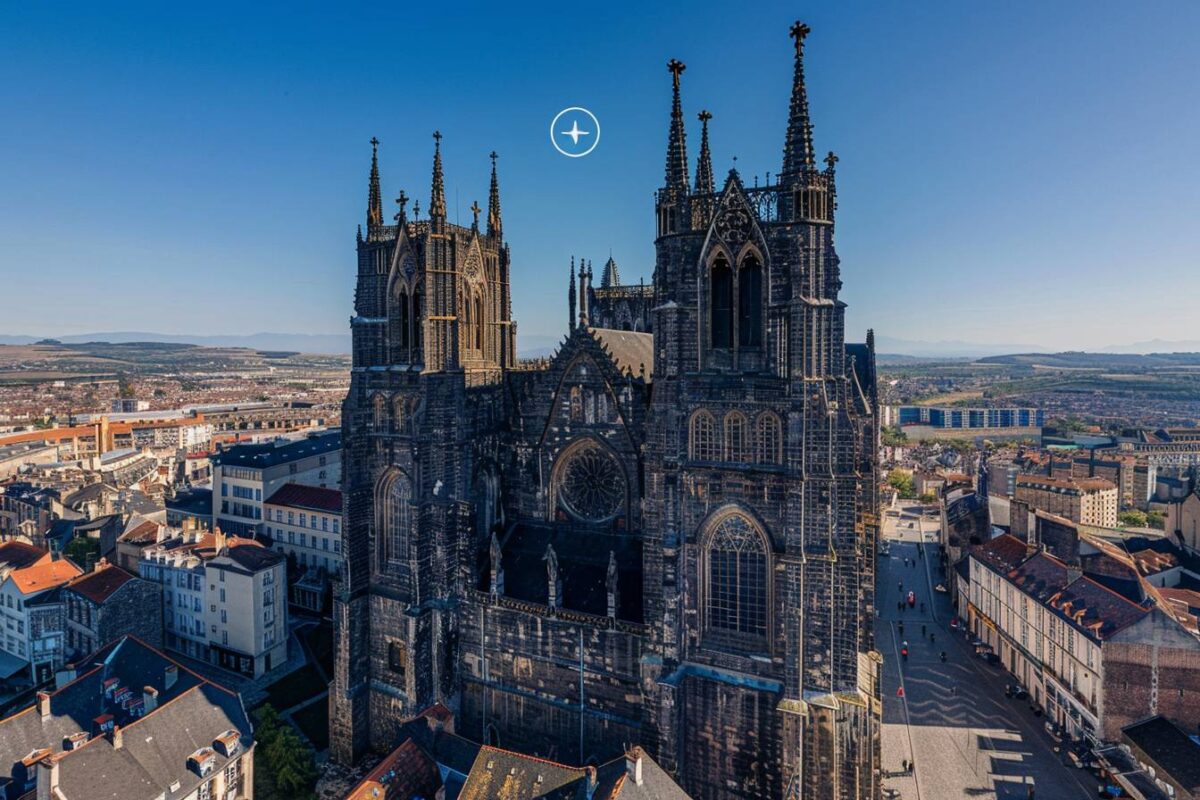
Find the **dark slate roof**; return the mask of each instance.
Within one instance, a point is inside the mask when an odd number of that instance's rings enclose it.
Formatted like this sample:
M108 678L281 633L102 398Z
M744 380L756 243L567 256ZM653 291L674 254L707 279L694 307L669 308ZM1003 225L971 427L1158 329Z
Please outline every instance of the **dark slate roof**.
M97 482L83 487L75 492L69 495L63 500L63 504L68 507L74 508L85 503L95 501L100 499L104 492L114 494L118 491L115 487L101 482Z
M87 522L82 521L77 523L76 532L84 532L100 530L110 524L119 524L121 521L121 515L117 514L101 515Z
M212 463L224 466L237 466L255 469L261 469L316 455L332 452L341 449L341 432L334 432L312 435L300 440L276 446L274 442L258 444L241 444L232 446L225 450L212 456Z
M45 536L47 540L54 540L64 545L74 538L76 526L81 522L77 520L58 519L54 521Z
M483 745L479 751L457 800L575 800L580 781L586 781L586 769L566 766L555 762Z
M559 574L563 589L562 606L567 609L603 616L607 615L607 577L610 551L616 553L619 597L618 619L639 623L643 620L642 599L642 545L639 537L606 529L523 523L512 527L501 543L506 596L541 604L548 604L549 591L546 555L547 544L553 545L559 564ZM490 569L488 554L485 550L479 560L479 589L489 591Z
M1051 596L1047 602L1047 607L1094 640L1103 640L1141 620L1149 613L1148 609L1134 603L1086 576L1074 581L1061 591Z
M170 510L181 512L194 516L212 516L212 490L205 488L193 488L177 492L175 496L165 501L165 507Z
M981 562L1004 574L1016 568L1027 557L1027 548L1025 542L1010 534L1004 534L972 549L971 555Z
M275 566L285 561L286 557L281 553L255 543L244 543L231 546L222 554L213 558L209 563L217 567L221 567L223 562L227 561L251 572L255 572Z
M13 765L37 748L49 748L58 760L61 796L67 800L154 800L173 780L181 780L180 790L166 793L166 800L175 800L194 792L201 779L187 768L187 757L230 728L240 732L244 746L251 745L251 724L238 696L198 676L134 637L128 636L111 643L78 663L84 671L77 679L50 694L50 713L43 718L35 704L0 722L0 782L11 776ZM105 682L114 679L140 697L146 685L159 691L157 710L140 717L105 696ZM114 749L108 739L100 735L95 720L106 713L112 715L116 724L122 727L122 748ZM63 739L82 731L92 737L86 746L64 753ZM178 675L173 685L167 689L166 678L169 667ZM218 754L216 768L223 768L225 759Z
M1040 602L1045 602L1068 585L1072 579L1065 564L1056 558L1043 552L1039 552L1025 561L1008 575L1011 581L1024 592Z
M81 595L96 604L103 604L119 589L127 582L136 579L132 575L119 567L109 564L73 579L64 586L66 590Z
M1167 773L1167 777L1194 794L1200 791L1200 744L1168 720L1159 715L1147 720L1127 726L1122 729L1124 736L1151 759L1159 770Z
M293 483L286 483L264 502L267 504L332 513L340 513L342 509L342 494L339 490Z
M47 555L47 551L43 550L32 545L14 540L0 544L0 569L22 569L35 563L40 559Z
M623 372L630 371L636 378L644 374L647 381L652 379L654 361L653 342L653 334L602 328L588 328L590 332L608 352L617 367Z
M639 748L635 748L629 753L597 768L597 786L590 800L690 800L690 796L652 759ZM641 784L636 783L630 772L633 760L641 757Z

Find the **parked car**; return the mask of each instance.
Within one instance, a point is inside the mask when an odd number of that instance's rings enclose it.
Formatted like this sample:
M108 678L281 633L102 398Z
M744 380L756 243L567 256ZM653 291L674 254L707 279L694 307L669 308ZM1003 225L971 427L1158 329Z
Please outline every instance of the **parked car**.
M993 665L1000 665L1000 659L994 652L985 652L981 654L981 658L987 663Z

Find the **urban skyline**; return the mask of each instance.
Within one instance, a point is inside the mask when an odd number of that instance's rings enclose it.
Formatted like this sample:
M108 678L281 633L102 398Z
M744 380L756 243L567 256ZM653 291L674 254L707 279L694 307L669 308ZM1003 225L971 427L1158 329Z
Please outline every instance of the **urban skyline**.
M443 130L450 218L468 221L470 202L486 198L487 153L500 152L514 262L514 310L524 351L547 346L563 336L561 319L539 313L563 294L571 255L602 263L612 251L627 281L651 277L648 219L662 118L659 53L667 49L690 64L685 114L690 141L698 140L697 112L710 109L715 170L723 176L735 157L748 183L778 161L777 146L759 132L779 129L781 112L758 87L736 93L721 69L724 43L769 28L783 9L762 5L715 28L706 23L715 8L657 10L630 29L624 8L540 15L527 25L472 7L478 28L455 32L456 58L439 57L449 38L432 11L371 11L379 25L366 32L327 16L240 11L238 27L212 15L146 7L102 14L12 8L3 10L13 124L0 133L0 145L23 156L0 167L8 191L0 199L0 261L21 266L18 285L32 294L48 293L56 282L92 272L120 272L125 280L97 289L101 300L127 299L138 307L136 327L120 303L62 297L68 319L49 327L29 306L10 309L2 333L41 336L134 329L186 335L212 330L337 334L351 311L343 225L361 217L360 174L378 135L387 215L398 189L424 200L432 128ZM1183 3L1142 9L1078 4L992 8L940 4L911 8L815 9L809 17L829 43L813 56L814 101L829 109L817 134L839 144L845 258L857 266L847 289L849 331L860 337L870 319L882 340L1001 342L1052 349L1198 339L1185 304L1199 286L1190 264L1199 166L1187 153L1197 122L1197 88L1183 79L1200 67L1186 35L1199 12ZM545 139L545 125L560 107L591 104L605 126L605 142L587 159L562 159ZM1155 300L1157 314L1121 325L1130 269L1149 270L1176 289ZM776 74L787 65L773 48L748 48L736 56L752 73ZM1050 313L1027 301L1031 290L1050 294L1080 313ZM913 315L909 309L947 289L957 293L934 314ZM382 37L397 26L417 32L398 56ZM395 86L396 101L356 112L380 86ZM1110 164L1121 172L1119 192L1111 184ZM194 302L174 308L169 299L187 295ZM60 236L64 219L77 235Z

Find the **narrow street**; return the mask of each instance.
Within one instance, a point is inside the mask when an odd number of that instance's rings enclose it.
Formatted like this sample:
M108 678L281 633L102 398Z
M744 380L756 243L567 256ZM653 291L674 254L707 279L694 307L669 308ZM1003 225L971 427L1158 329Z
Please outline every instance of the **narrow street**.
M948 594L935 593L933 586L943 581L937 559L937 521L905 514L886 518L883 532L891 553L879 555L877 645L884 655L882 756L886 786L898 789L905 800L947 800L967 797L1011 800L1087 798L1096 796L1096 784L1090 773L1063 765L1040 718L1034 716L1026 702L1005 698L1006 673L975 656L969 642L948 627L954 614ZM911 589L917 598L915 607L898 607ZM904 760L916 762L912 775L902 772ZM910 649L907 660L900 654L905 641Z

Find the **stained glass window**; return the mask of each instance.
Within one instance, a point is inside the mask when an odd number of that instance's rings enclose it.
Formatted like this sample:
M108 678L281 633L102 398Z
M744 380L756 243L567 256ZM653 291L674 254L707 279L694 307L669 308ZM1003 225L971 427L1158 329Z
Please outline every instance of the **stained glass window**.
M733 343L733 274L729 264L724 258L718 258L712 265L710 280L711 324L711 347L716 348L731 348Z
M413 515L411 482L402 472L396 471L381 483L377 492L376 504L378 516L377 545L379 556L379 567L384 570L393 565L406 563L408 554L409 536L412 524Z
M766 464L777 464L782 462L780 447L781 441L781 426L779 418L771 412L765 412L758 417L758 462Z
M691 420L690 443L690 454L692 459L702 461L716 461L721 459L715 431L715 422L711 414L703 409L694 413Z
M748 444L747 421L744 415L739 412L731 412L725 416L725 440L727 460L733 462L743 462L748 460Z
M707 557L708 564L707 587L707 634L715 643L751 648L760 647L766 643L768 612L768 560L764 539L752 521L742 514L732 514L719 522L709 541Z
M570 515L579 520L589 522L605 522L617 516L623 509L626 498L626 480L620 464L611 452L595 441L586 441L569 449L558 469L558 498L561 505Z

